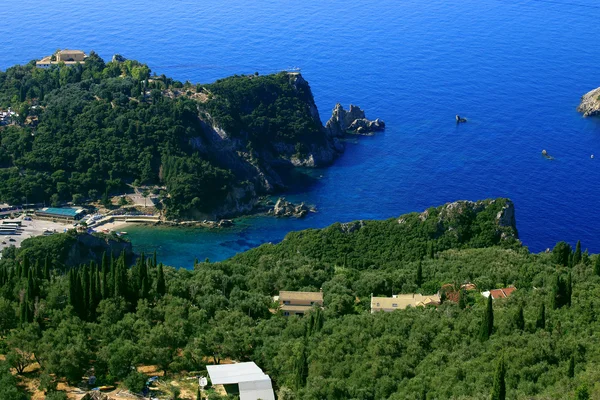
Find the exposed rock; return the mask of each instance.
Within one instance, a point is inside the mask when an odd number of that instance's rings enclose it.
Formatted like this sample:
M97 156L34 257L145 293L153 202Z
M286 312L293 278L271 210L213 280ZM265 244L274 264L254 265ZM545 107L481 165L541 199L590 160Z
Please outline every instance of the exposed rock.
M81 399L82 400L112 400L113 398L106 394L102 393L98 391L90 391L85 394Z
M302 218L306 216L309 212L316 212L316 209L314 207L308 206L303 203L296 205L288 201L283 198L279 198L272 210L271 208L267 213L278 217L291 217Z
M122 63L126 61L127 59L123 56L119 54L114 54L112 58L112 62Z
M366 225L365 224L362 220L358 220L360 221L355 221L341 224L341 230L342 232L347 234L352 233L359 230Z
M368 120L365 116L364 111L357 106L351 105L348 111L344 110L341 104L337 103L330 118L325 127L332 137L342 137L349 133L363 135L372 135L374 132L384 130L385 124L382 120L378 119L374 120Z
M65 265L74 266L87 263L91 260L101 263L103 253L108 255L112 254L113 257L118 258L123 251L127 257L133 256L132 244L128 241L123 240L103 235L92 235L84 233L85 234L77 234L76 241L69 250Z
M461 115L456 115L456 121L457 125L459 123L466 123L467 121L467 119L462 117L459 116Z
M576 111L583 113L584 117L600 115L600 87L589 92L582 97L581 102Z
M516 226L515 210L513 202L508 199L497 199L492 200L483 200L474 202L470 201L458 201L442 206L439 213L438 224L443 225L448 225L448 230L454 230L454 221L460 221L462 216L473 215L490 210L490 207L496 207L500 204L503 204L501 209L496 214L495 220L498 227L498 234L503 241L511 238L518 239L518 234Z

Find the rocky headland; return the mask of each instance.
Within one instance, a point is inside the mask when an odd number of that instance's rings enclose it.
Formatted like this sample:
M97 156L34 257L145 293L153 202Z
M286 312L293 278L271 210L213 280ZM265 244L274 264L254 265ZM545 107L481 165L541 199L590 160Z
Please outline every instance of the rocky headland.
M194 147L207 157L218 160L219 166L232 171L238 183L230 189L223 204L209 213L194 212L192 218L215 220L264 211L259 197L284 192L290 184L286 179L286 170L299 167L309 168L329 166L345 149L343 138L353 135L371 135L386 128L382 120L368 120L363 110L352 104L347 112L340 104L336 105L328 122L323 126L309 85L299 72L275 75L281 86L288 86L292 90L287 95L297 101L302 110L302 122L307 128L302 134L295 133L292 141L289 136L282 137L276 134L266 143L262 143L250 132L243 127L236 133L229 129L211 114L211 99L199 105L199 117L204 135L193 140ZM279 216L289 214L295 216L303 216L311 209L294 211L290 209L298 206L281 203L281 209L271 209L268 214ZM259 79L255 77L236 77L226 79ZM285 79L287 83L280 82Z
M576 111L583 113L584 117L600 115L600 87L589 92L582 97L581 102Z

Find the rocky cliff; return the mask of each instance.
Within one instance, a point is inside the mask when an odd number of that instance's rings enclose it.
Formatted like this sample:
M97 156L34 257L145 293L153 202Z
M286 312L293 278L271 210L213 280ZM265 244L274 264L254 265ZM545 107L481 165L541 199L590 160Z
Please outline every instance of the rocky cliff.
M576 111L583 113L584 117L600 115L600 87L589 92L582 97L581 102Z
M111 255L117 259L123 251L128 259L133 256L133 252L131 243L120 238L101 234L76 233L74 229L65 233L61 233L48 236L40 236L29 238L24 240L18 252L19 259L25 258L42 260L47 257L57 265L61 265L70 267L88 263L92 260L99 264L101 264L103 254Z

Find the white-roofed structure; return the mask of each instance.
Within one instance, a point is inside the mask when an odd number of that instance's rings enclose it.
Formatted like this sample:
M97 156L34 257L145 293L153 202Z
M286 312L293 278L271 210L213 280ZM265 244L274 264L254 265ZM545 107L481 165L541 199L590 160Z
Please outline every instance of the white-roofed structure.
M254 362L243 362L245 363L218 365L208 365L207 370L213 385L238 385L240 400L275 400L274 394L270 377L263 372Z

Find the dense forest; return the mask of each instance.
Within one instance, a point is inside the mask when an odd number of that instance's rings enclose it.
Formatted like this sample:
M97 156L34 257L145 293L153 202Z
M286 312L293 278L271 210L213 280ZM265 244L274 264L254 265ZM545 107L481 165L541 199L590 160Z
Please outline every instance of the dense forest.
M243 189L239 197L251 197L277 188L262 182L263 176L274 175L270 163L308 150L327 141L321 122L312 115L314 103L308 84L297 85L297 77L283 73L267 76L236 76L205 85L178 82L164 76L151 76L148 66L132 60L105 62L92 52L85 62L71 67L56 65L48 69L37 69L34 62L0 72L0 109L13 108L18 114L8 126L0 126L0 201L13 204L43 202L56 205L68 201L98 200L126 190L128 184L167 187L163 195L170 216L177 217L211 212L228 202L233 203L237 188ZM218 140L214 137L213 127L224 130L235 139ZM277 146L278 140L290 145L289 149Z
M134 367L155 365L169 376L204 370L206 363L218 363L225 359L255 361L272 379L279 399L535 399L594 398L600 394L599 380L600 282L600 257L561 241L551 251L533 255L518 241L516 229L502 218L513 206L505 199L476 202L459 202L384 221L362 221L291 233L280 244L266 244L220 263L197 261L189 270L164 267L155 255L140 255L130 264L125 256L101 255L98 261L68 269L60 247L71 241L59 237L78 235L74 231L24 244L23 250L5 250L0 265L0 332L6 361L0 364L0 397L7 400L28 398L29 393L17 384L29 365L38 362L40 387L53 399L63 395L55 388L58 381L76 383L93 373L101 384L118 384L138 392L146 379ZM457 303L446 299L439 307L413 308L370 314L370 295L389 296L394 293L435 293L443 286L460 291ZM274 307L271 297L281 290L317 290L323 288L325 309L316 308L304 317L287 317L269 310ZM507 299L487 300L478 292L514 284L518 289ZM46 240L53 240L55 252L38 251ZM476 292L457 289L467 281L477 285ZM17 377L7 372L11 366Z

